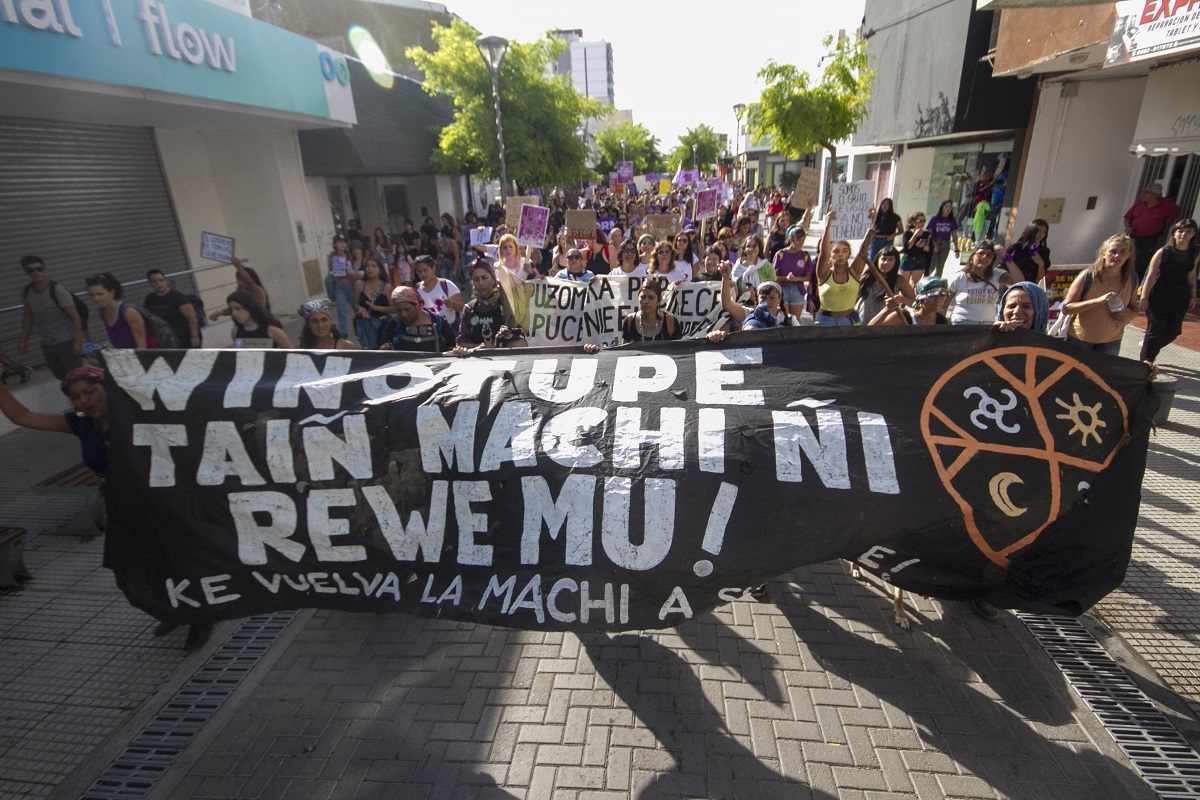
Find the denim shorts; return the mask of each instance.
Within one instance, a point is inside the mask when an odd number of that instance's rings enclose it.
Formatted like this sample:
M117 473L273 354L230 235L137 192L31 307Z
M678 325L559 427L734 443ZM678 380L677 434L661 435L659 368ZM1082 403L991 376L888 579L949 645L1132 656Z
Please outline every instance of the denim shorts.
M782 294L782 300L784 304L791 305L803 305L805 302L805 296L800 287L800 284L793 282L781 282Z
M851 326L858 325L859 321L857 313L848 316L840 317L835 317L826 313L818 312L815 317L816 325L821 326L835 327L838 326Z

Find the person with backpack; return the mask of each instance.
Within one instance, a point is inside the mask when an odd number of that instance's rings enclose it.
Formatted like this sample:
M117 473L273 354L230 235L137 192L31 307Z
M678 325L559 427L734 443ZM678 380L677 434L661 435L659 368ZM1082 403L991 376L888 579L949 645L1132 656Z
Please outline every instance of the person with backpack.
M197 310L188 296L171 288L162 270L155 268L146 273L148 283L152 291L146 295L143 304L145 310L166 321L174 332L181 348L198 348L202 346L200 328L204 317L202 312Z
M84 345L87 316L87 307L65 287L51 280L43 258L33 255L28 255L21 259L21 267L30 280L23 291L23 312L18 343L18 355L28 355L29 334L36 328L39 337L45 363L57 380L63 380L69 371L82 365L81 354Z
M112 347L118 349L154 349L158 346L141 311L137 307L121 301L123 290L119 281L110 273L100 273L84 280L89 294L99 312Z

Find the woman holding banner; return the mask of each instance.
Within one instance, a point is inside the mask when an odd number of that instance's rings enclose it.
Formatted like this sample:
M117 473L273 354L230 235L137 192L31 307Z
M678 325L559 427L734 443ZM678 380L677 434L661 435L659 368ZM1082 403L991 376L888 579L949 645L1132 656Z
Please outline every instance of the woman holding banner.
M93 507L93 521L97 529L102 532L107 528L106 511L103 498L103 481L109 464L108 453L108 406L104 370L93 366L82 366L69 371L59 387L73 407L72 411L50 413L32 411L25 406L0 382L0 410L13 424L34 430L70 434L79 438L82 463L100 478L102 488ZM193 650L203 646L211 636L213 624L197 624L190 626L184 649ZM161 621L153 630L154 637L162 636L175 629L176 624ZM103 566L111 567L108 548L110 540L106 540Z
M482 349L502 347L526 347L527 343L523 333L506 307L497 275L486 260L478 260L470 268L470 278L475 297L465 305L459 323L454 354L463 357Z
M674 341L682 338L682 326L676 317L661 308L663 294L666 285L665 281L649 275L642 283L638 295L638 310L626 316L622 324L619 345L645 341ZM594 344L583 344L584 353L597 353L601 348Z
M914 295L906 277L900 274L898 268L899 253L893 246L889 245L879 251L875 259L876 270L865 275L859 286L856 308L860 320L872 321L883 310L886 298L899 294L911 301ZM875 274L883 275L884 283L880 284Z
M884 302L884 308L872 319L867 323L871 326L884 325L932 325L950 324L944 313L949 298L948 285L944 278L928 276L917 283L911 312L905 309L900 295L893 295Z
M774 265L763 257L763 249L761 240L757 237L747 237L732 269L732 274L739 296L750 286L756 286L765 281L779 281Z

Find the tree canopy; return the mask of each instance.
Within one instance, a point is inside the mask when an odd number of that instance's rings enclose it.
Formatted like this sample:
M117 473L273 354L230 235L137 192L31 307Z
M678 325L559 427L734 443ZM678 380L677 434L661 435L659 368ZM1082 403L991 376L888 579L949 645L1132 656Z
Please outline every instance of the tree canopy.
M694 128L688 128L683 135L679 137L679 143L668 156L668 166L672 169L677 169L682 164L683 168L690 169L694 165L702 167L714 164L721 157L721 137L708 124L701 124ZM694 155L692 145L697 146Z
M596 134L595 140L596 156L596 172L605 177L610 173L616 171L616 163L622 159L621 139L625 140L625 160L633 162L633 174L663 171L664 167L663 155L658 150L659 140L643 125L623 121L610 126Z
M549 35L531 44L511 42L499 69L499 90L508 177L523 187L560 185L574 182L588 172L584 162L588 153L580 135L583 119L599 116L605 107L598 101L581 96L564 78L546 77L546 65L558 57L566 43ZM449 27L434 25L433 38L437 49L432 52L416 46L405 51L425 76L423 85L428 93L448 95L455 106L454 120L439 132L439 151L430 156L431 165L436 171L449 174L468 173L499 177L499 155L490 71L474 44L479 32L457 17Z
M826 37L823 44L828 51L825 57L826 62L819 81L814 82L809 74L792 65L769 61L758 74L766 84L758 101L747 108L746 130L752 136L771 136L774 150L790 158L799 158L824 146L836 158L836 142L853 135L866 114L875 74L870 68L866 41L844 37L834 45L832 37Z

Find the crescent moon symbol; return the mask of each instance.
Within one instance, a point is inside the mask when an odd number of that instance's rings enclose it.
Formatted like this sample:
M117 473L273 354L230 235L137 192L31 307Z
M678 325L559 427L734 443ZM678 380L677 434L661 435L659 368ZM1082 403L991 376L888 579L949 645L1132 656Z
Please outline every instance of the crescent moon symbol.
M992 477L989 483L989 490L992 500L1003 513L1010 517L1017 517L1027 512L1027 508L1017 507L1008 496L1009 487L1013 484L1023 484L1023 480L1016 474L1009 472L1003 472Z

